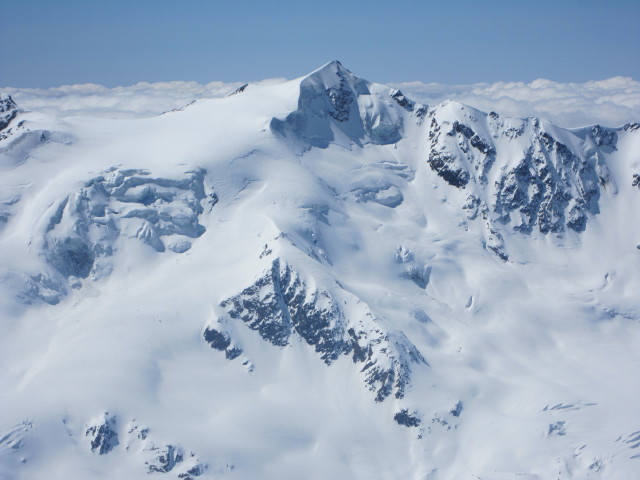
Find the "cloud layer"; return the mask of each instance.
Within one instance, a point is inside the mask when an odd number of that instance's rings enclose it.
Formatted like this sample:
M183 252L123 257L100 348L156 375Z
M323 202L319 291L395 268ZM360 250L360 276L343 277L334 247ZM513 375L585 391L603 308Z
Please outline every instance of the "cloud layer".
M539 116L565 127L576 127L598 123L607 126L618 126L626 123L640 121L640 82L627 77L615 77L610 79L581 83L561 83L540 79L530 83L516 82L499 82L491 84L451 85L417 82L394 83L389 86L401 89L409 97L426 104L437 104L450 98L486 111L495 111L503 115L520 117ZM131 86L111 88L93 84L73 85L44 89L0 88L2 92L10 94L21 108L40 111L60 117L79 115L131 118L153 116L185 105L200 98L213 98L225 96L239 87L240 83L213 82L206 84L176 81L157 83L139 83ZM280 82L284 79L270 79L258 83L264 84Z
M205 85L194 82L176 82L140 83L131 86L110 88L94 84L69 85L46 89L4 88L0 91L10 94L16 103L23 109L43 112L60 117L80 115L122 118L134 118L154 116L173 109L182 107L194 100L202 98L214 98L224 96L238 88L242 84L236 83L212 82Z
M599 123L606 126L618 126L631 122L640 122L640 82L627 77L614 77L606 80L578 83L560 83L542 79L536 80L530 83L516 82L499 82L491 84L447 85L433 83L411 82L393 84L394 88L399 88L408 96L422 103L433 104L449 99L453 99L485 111L496 111L502 115L520 117L536 116L548 119L563 127L577 127Z

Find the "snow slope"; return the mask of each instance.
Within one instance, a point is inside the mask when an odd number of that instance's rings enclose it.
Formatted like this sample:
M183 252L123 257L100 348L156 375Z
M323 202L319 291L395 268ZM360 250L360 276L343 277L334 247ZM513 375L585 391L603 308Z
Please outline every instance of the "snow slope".
M640 479L639 343L640 339L640 226L635 208L640 198L640 124L567 130L537 118L508 118L453 102L428 106L415 103L400 92L357 77L335 61L304 77L272 85L252 85L224 98L200 100L182 109L142 120L59 116L23 111L6 94L0 102L0 384L0 477L10 479L228 478L601 479Z

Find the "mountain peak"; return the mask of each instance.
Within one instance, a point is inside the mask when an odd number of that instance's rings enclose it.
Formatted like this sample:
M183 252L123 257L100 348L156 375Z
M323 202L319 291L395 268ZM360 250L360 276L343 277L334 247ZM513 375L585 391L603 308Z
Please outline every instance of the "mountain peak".
M345 68L339 60L332 60L319 68L310 73L309 76L321 72L330 72L335 74L340 71L351 74L351 72L346 68Z
M0 93L0 131L5 130L16 116L17 116L19 112L16 104L13 100L10 95L4 93ZM0 139L4 138L4 136L0 134Z
M345 87L352 87L357 94L369 94L368 82L354 75L351 71L346 68L337 60L333 60L312 72L303 78L303 83L309 85L313 85L327 89Z
M640 305L632 292L640 290L640 224L636 210L640 199L640 123L614 129L595 126L570 131L542 121L485 113L455 102L426 106L414 103L400 91L356 77L337 60L292 81L252 87L235 98L199 102L179 115L136 119L54 117L46 113L60 101L52 96L36 111L0 95L0 153L0 320L0 383L3 391L0 424L0 478L184 480L275 478L473 478L522 480L526 478L600 479L637 478L640 444L639 376ZM4 116L18 115L2 130Z
M17 107L16 103L13 100L10 95L4 93L0 93L0 113L2 113L7 112L7 111L16 109Z
M367 143L380 144L396 143L402 136L401 132L403 123L402 113L398 109L388 108L387 101L391 91L388 87L373 84L354 75L336 59L309 74L300 81L298 108L283 119L274 118L271 123L271 128L277 135L291 139L295 150L302 152L312 147L326 148L333 143L347 146L353 143L360 145Z

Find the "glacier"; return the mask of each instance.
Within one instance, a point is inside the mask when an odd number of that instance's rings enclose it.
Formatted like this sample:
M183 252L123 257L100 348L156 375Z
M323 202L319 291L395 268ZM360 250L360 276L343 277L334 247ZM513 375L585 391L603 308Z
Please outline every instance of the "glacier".
M400 90L363 80L335 60L300 78L286 82L245 84L226 97L198 100L160 115L140 119L59 115L24 109L5 93L0 96L0 409L0 477L10 479L288 478L537 479L639 479L640 305L640 224L636 208L640 199L640 123L566 129L539 117L513 118L450 101L431 105L417 103Z

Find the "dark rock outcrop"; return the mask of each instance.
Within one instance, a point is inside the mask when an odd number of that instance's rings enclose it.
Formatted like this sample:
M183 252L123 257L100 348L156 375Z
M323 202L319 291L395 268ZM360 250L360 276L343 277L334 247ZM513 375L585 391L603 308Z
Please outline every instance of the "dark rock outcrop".
M460 417L461 414L463 409L463 405L461 401L458 401L454 407L449 413L455 417Z
M541 132L518 165L508 171L496 182L497 192L493 209L499 215L498 220L503 223L510 223L512 214L517 213L520 221L514 225L514 230L530 233L536 225L541 233L561 233L567 228L580 232L586 228L587 213L598 214L598 201L600 194L600 184L607 181L604 165L599 165L594 161L582 161L564 144L558 141L546 132Z
M617 130L597 126L575 131L546 127L537 119L505 119L493 112L487 114L451 101L429 111L429 134L430 150L427 162L431 169L451 186L469 191L465 207L470 221L480 217L488 224L487 230L496 239L503 224L514 231L529 234L533 232L561 234L568 229L578 232L585 230L589 216L599 213L599 201L602 189L609 185L609 173L600 154L615 150L618 139ZM579 150L575 144L583 145Z
M359 364L367 387L376 393L375 401L382 401L393 393L396 398L402 398L410 380L411 364L427 363L415 346L402 334L385 332L367 309L362 318L347 318L334 295L328 290L320 288L311 288L298 272L280 259L276 259L269 270L251 285L238 294L222 302L221 306L231 319L239 320L256 332L265 340L276 346L282 347L289 344L291 336L295 334L304 339L306 343L314 348L324 362L329 365L342 355L350 355L354 363ZM221 347L227 348L225 336L209 333L210 338Z
M9 95L0 94L0 140L3 140L8 134L6 130L12 122L17 116L19 112L17 105Z
M117 429L117 421L116 417L111 415L106 411L99 419L86 427L85 436L89 438L91 451L102 455L108 453L119 444Z
M457 121L449 122L439 122L436 114L436 110L432 110L429 114L430 120L429 136L430 148L428 161L429 167L451 185L457 188L464 188L471 179L471 174L458 159L462 158L466 160L468 165L474 168L477 173L477 180L484 185L487 181L487 175L495 160L496 150L488 140L481 138L471 127ZM450 139L456 140L453 143Z
M394 414L394 420L400 425L408 427L418 427L421 423L420 418L414 414L409 413L408 409L403 409L398 412Z
M250 84L246 83L248 84L244 84L236 89L227 96L230 96L236 95L242 93L243 93L248 86Z
M129 454L138 456L148 474L162 474L171 473L173 477L188 480L201 475L205 472L207 465L199 460L193 452L188 452L181 446L173 443L159 442L155 439L152 431L147 427L139 425L136 420L132 420L128 425L124 450Z
M232 344L232 342L228 334L218 330L211 326L206 327L203 335L206 342L210 344L210 347L224 352L227 359L231 360L242 354L242 349Z

